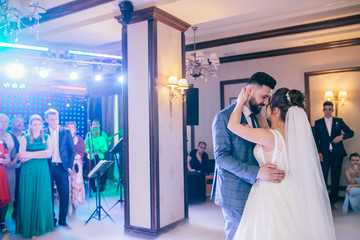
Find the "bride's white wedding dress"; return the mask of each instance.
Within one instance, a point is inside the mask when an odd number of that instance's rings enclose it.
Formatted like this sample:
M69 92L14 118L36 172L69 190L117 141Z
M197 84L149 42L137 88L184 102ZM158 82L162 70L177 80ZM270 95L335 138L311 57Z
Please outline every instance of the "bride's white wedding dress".
M233 240L335 240L335 234L328 196L322 176L320 165L317 155L316 147L312 135L311 129L304 111L301 108L293 107L289 109L292 122L288 123L288 114L286 123L289 127L286 128L286 142L292 146L288 148L283 137L278 130L269 130L274 134L275 140L275 149L271 152L265 152L260 144L254 148L254 154L260 166L266 163L273 163L277 164L277 168L285 171L286 176L281 183L272 183L258 180L253 186L251 190L237 231ZM288 156L292 156L290 160L288 160Z
M268 239L279 240L283 239L285 240L304 239L298 231L295 225L296 212L296 207L299 202L294 202L294 198L296 189L293 183L287 174L282 183L274 183L261 181L257 181L253 186L249 195L242 218L234 239L238 240L242 239L247 240L255 239L268 240ZM254 150L254 155L260 166L266 163L273 163L277 164L278 168L287 172L285 166L287 154L284 140L281 134L275 130L269 130L274 134L275 140L275 149L271 152L265 152L261 145L257 145Z

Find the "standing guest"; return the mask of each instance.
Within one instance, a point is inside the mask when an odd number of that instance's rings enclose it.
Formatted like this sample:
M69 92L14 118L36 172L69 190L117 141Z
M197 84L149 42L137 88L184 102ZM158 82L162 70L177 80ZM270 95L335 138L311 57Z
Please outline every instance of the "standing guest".
M15 145L16 153L17 155L19 151L20 141L21 137L23 136L24 120L23 116L19 115L15 115L12 119L11 124L11 133L13 137ZM12 218L16 220L17 210L17 202L18 196L19 180L21 168L21 162L22 161L18 160L15 169L15 197L13 203L13 207Z
M76 135L77 131L77 127L75 122L68 122L66 125L70 130L73 140L75 148L76 153L74 162L72 170L69 175L70 200L69 200L73 208L72 217L76 217L76 211L78 203L85 204L85 191L83 177L83 159L85 151L85 147L84 140L80 137ZM69 211L68 214L69 216Z
M187 160L188 162L187 167L188 165L188 170L189 172L202 171L202 172L206 171L207 164L208 160L208 154L205 152L207 145L205 142L199 142L198 147L197 149L193 149L189 154Z
M9 187L11 203L15 200L15 189L16 181L15 170L19 157L17 153L16 145L18 145L18 141L17 141L16 137L9 133L7 131L9 124L9 118L7 115L0 113L0 121L2 124L0 130L0 140L1 140L5 143L10 155L10 161L8 164L4 165L6 173L8 185Z
M8 184L5 169L3 165L6 165L10 163L10 158L9 153L4 144L0 139L0 232L3 233L8 233L8 230L5 224L5 218L8 206L11 202ZM0 129L2 126L2 124L0 120Z
M50 169L52 188L53 190L53 183L55 182L60 197L59 218L59 225L70 229L66 221L66 217L68 209L69 201L69 173L72 169L75 156L75 151L74 142L71 134L70 129L59 126L59 116L58 112L54 109L50 109L45 112L45 121L48 123L49 127L45 128L43 132L51 134L52 143L52 155L50 161ZM57 219L55 217L55 211L54 213L54 225L56 226Z
M349 158L350 163L351 167L345 171L346 178L349 184L346 189L346 194L343 206L343 213L347 213L348 212L350 208L355 212L360 212L360 171L359 167L360 163L360 155L357 153L352 153Z
M22 169L20 174L18 208L16 226L16 234L22 234L22 238L32 238L54 230L52 207L51 194L50 174L47 160L51 155L52 151L51 138L49 135L43 133L43 119L38 115L31 115L29 122L29 133L21 138L19 154L22 165Z
M339 184L341 173L343 157L347 155L343 144L343 140L351 138L354 136L354 132L349 128L341 118L333 117L332 115L334 111L332 102L327 101L323 103L323 107L324 117L315 121L314 130L315 128L315 140L317 147L320 159L325 182L326 185L327 183L329 171L331 167L331 183L330 192L329 196L332 209L336 209L334 205L337 201L339 188Z

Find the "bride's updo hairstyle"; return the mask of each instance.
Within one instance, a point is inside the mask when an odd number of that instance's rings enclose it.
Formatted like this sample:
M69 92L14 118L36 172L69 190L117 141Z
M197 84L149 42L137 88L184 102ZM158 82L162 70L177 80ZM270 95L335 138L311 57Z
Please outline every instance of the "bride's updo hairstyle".
M281 118L284 122L288 109L292 106L297 106L301 108L304 108L304 100L305 98L303 94L299 91L295 89L291 90L287 88L280 88L273 94L270 100L270 107L272 111L276 107L280 109L281 114Z

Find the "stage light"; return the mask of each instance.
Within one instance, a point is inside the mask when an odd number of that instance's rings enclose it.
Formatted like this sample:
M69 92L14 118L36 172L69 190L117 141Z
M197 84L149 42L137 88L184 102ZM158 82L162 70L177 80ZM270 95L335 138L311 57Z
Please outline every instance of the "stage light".
M97 53L88 52L76 50L68 50L69 55L70 54L79 55L87 56L100 57L107 58L118 59L122 59L122 56L116 55L105 54Z
M76 63L71 63L73 64L69 66L69 77L71 80L75 80L78 79L79 75L77 71L77 67ZM54 97L53 100L55 100Z
M75 71L71 71L69 74L69 78L72 80L74 80L78 79L78 73Z
M102 75L100 74L96 74L94 78L96 81L101 81L102 79Z
M116 73L115 77L116 76L118 80L118 82L123 83L123 78L122 69L123 68L120 67L116 68L116 70L115 75Z
M48 52L49 50L49 48L43 47L34 46L18 44L14 44L10 43L0 42L0 47L10 48L23 49L30 50L43 51Z
M99 65L96 66L95 64L93 67L93 73L95 74L94 79L97 81L101 81L103 77L102 76L101 71L102 73L102 67Z
M47 78L49 75L49 70L46 68L40 68L38 72L39 77L42 78Z
M5 72L8 77L12 79L20 79L24 77L26 73L26 70L24 66L18 62L12 62L14 63L10 63L5 66Z

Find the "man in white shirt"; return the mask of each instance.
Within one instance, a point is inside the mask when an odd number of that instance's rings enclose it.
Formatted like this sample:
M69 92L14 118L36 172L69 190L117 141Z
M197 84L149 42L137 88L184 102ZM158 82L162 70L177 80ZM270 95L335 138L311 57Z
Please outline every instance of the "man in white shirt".
M315 121L314 131L315 133L315 141L317 145L318 150L325 182L327 184L328 175L330 169L331 175L331 183L330 192L329 196L332 209L335 209L334 203L336 203L338 196L339 184L341 173L343 157L347 155L343 144L343 140L350 138L354 136L354 132L349 128L341 118L333 117L332 115L334 111L332 102L327 101L323 103L323 107L324 117Z
M75 148L70 129L63 127L59 127L59 116L58 112L54 109L48 109L45 114L45 120L49 126L43 131L51 135L52 145L52 156L49 162L50 168L51 179L52 183L51 185L53 190L53 183L55 182L60 199L59 220L59 225L69 228L68 224L66 222L66 217L68 209L69 201L69 185L68 172L72 170L73 163L75 156ZM55 211L54 214L54 223L56 227L56 224Z

